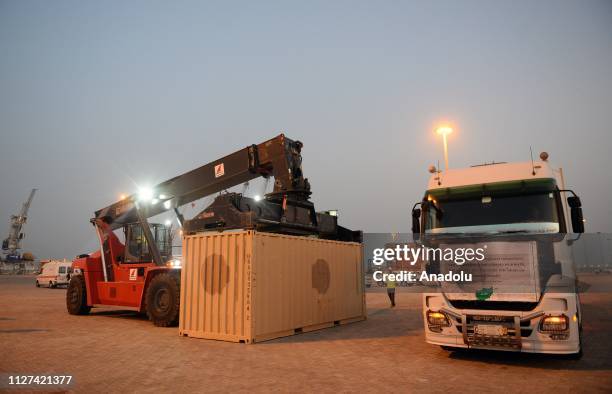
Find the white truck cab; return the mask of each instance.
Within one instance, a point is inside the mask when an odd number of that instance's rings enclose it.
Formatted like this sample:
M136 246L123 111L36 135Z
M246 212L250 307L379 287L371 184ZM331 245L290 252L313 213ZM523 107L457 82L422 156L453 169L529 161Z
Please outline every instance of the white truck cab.
M426 341L449 350L456 348L475 348L536 353L581 354L581 310L576 284L576 277L570 248L578 233L584 232L580 199L571 191L565 189L562 171L549 166L547 154L543 153L539 162L497 163L439 172L434 169L423 199L413 210L413 231L421 244L433 248L485 248L484 259L459 265L434 260L427 263L427 271L437 273L465 271L473 274L472 283L440 283L437 292L423 293L423 312Z
M36 287L45 286L52 288L59 286L68 285L72 271L72 262L64 260L63 261L55 260L50 260L43 265L40 273L36 278Z

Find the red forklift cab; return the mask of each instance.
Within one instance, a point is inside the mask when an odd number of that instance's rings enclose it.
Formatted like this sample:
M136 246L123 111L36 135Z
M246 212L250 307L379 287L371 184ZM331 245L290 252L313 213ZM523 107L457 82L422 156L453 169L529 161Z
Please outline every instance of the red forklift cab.
M71 293L69 288L68 302L73 301L75 314L86 314L94 305L114 305L140 312L146 312L154 323L162 326L173 325L178 317L178 304L175 312L171 306L174 302L174 296L178 297L178 293L170 294L179 289L180 271L172 265L160 266L155 264L142 227L139 223L132 223L123 227L126 241L124 245L116 234L103 224L97 226L99 237L105 251L104 256L100 250L90 254L73 260L73 269L82 276L83 283L76 283ZM150 230L163 261L169 261L171 257L172 238L170 228L160 224L150 224ZM147 294L147 289L153 279L163 273L162 281L168 282L165 290L156 289L156 294ZM79 290L83 291L85 302L79 303ZM164 315L164 310L171 315Z

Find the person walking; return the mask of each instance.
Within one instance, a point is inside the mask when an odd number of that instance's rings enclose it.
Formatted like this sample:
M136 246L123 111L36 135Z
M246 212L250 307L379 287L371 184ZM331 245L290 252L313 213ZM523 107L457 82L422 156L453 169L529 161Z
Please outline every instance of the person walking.
M387 289L387 293L391 304L391 308L393 308L396 306L395 301L396 282L393 280L389 280L389 278L387 275L385 282L386 287ZM388 274L392 274L393 272L390 267L389 267L387 271Z

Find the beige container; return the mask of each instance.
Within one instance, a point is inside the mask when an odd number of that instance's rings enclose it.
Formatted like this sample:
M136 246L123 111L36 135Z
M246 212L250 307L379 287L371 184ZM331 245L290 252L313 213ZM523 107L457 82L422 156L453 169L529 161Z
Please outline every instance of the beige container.
M365 319L366 313L362 266L362 244L250 231L206 232L194 235L185 236L183 240L183 265L181 277L181 305L179 329L181 335L192 337L251 343L361 320Z

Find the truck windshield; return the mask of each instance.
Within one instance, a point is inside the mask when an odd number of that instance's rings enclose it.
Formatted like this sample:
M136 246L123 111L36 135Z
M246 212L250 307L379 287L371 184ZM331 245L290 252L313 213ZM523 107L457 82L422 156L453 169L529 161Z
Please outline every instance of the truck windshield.
M492 232L504 233L521 232L530 232L547 233L560 231L559 206L556 193L549 191L525 194L486 195L481 192L477 195L456 197L444 197L432 198L428 203L424 204L424 224L426 232L433 233Z

